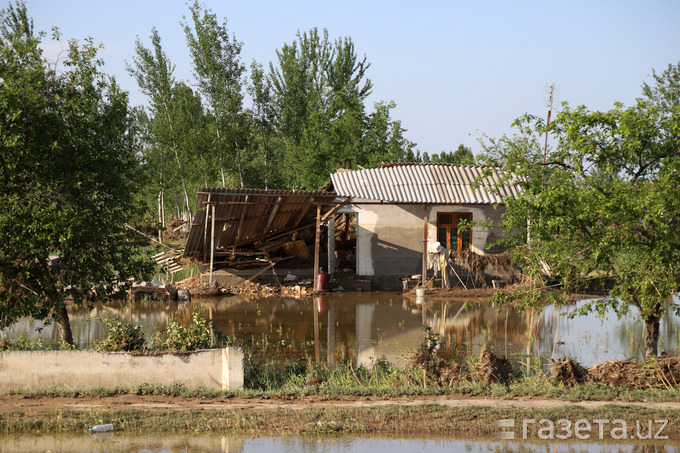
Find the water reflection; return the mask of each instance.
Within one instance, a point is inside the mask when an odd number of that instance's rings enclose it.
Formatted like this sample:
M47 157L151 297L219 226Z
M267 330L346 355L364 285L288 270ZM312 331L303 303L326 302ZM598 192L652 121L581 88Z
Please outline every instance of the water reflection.
M97 320L103 316L113 316L141 325L148 339L157 325L165 325L172 316L188 321L192 309L200 308L205 317L212 320L215 333L236 339L237 343L251 346L267 358L290 359L309 359L331 363L352 359L366 365L382 357L394 363L403 363L407 354L417 348L423 339L423 324L441 336L443 355L459 359L466 354L477 353L487 343L496 354L505 356L530 368L537 365L548 366L550 357L572 356L587 367L604 360L631 358L640 360L644 355L644 338L643 325L629 317L618 321L614 315L604 320L594 317L568 319L564 314L575 306L553 309L549 307L539 313L529 310L520 313L512 308L491 306L483 301L468 303L464 300L439 300L411 301L396 293L339 293L304 299L281 297L266 297L233 296L195 301L188 305L166 302L111 303L97 306L91 311L81 309L71 312L74 338L80 347L87 347L105 335L105 327ZM3 334L14 340L22 336L42 339L45 343L58 344L59 336L57 327L28 319L23 319ZM673 350L678 346L678 318L668 312L661 323L660 349Z
M433 453L458 451L475 452L565 452L679 452L677 447L648 442L644 444L623 444L562 442L555 444L532 442L501 441L494 439L414 438L355 437L351 436L258 437L252 438L221 436L208 434L184 436L173 434L139 435L133 436L122 433L106 439L88 437L87 434L55 435L14 435L0 436L0 453L36 451L88 452L92 451L129 452L188 452L265 453L292 452L331 453L351 451L365 451L395 453L418 451Z

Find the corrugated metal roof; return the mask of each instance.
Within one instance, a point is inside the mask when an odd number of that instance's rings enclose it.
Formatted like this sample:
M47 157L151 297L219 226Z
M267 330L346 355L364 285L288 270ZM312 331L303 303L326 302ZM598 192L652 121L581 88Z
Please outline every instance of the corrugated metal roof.
M505 198L518 196L519 187L512 180L506 181L500 169L492 169L487 176L488 167L441 164L386 164L378 168L350 171L341 171L331 175L334 190L338 196L359 199L399 203L452 204L493 204L502 203Z
M324 212L337 196L333 192L319 191L313 192L297 191L243 189L203 188L198 191L197 202L197 209L185 247L184 257L203 257L209 247L211 225L206 225L206 202L215 203L215 248L220 249L265 240L274 235L295 229L315 222L317 204L321 205Z

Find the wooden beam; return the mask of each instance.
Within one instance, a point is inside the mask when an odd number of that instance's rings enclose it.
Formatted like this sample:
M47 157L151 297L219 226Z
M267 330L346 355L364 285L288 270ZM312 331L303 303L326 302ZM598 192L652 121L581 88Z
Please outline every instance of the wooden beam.
M314 198L311 198L295 222L292 226L294 230L304 218L307 213L313 204Z
M260 240L262 240L265 236L267 232L275 217L278 210L281 205L282 197L278 197L276 204L275 204L270 213L266 223L262 231L260 236Z
M241 209L241 213L238 227L236 236L235 243L238 243L241 237L243 229L243 226L245 218L246 209ZM248 201L248 196L246 196L246 201Z
M351 198L347 197L339 204L329 211L323 216L322 221L326 221L329 217L336 214L341 208L345 206L349 203L350 199Z
M211 238L210 259L210 269L209 286L212 287L213 277L214 256L215 246L214 248L215 236L215 206L212 206Z
M321 225L321 205L317 204L316 228L315 241L314 264L314 291L319 291L318 284L319 271L320 255L320 247Z
M245 281L250 282L251 282L257 277L268 270L272 268L276 265L276 262L271 262L268 266L264 268Z
M207 260L208 247L207 236L208 214L210 210L210 204L211 194L208 194L208 201L204 208L205 209L204 220L204 227L203 246L204 250L203 257L203 261Z

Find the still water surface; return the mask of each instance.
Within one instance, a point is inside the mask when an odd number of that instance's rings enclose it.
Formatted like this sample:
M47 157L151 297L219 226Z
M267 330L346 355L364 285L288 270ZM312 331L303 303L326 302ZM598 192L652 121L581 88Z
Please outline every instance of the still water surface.
M500 440L437 438L397 438L340 436L272 437L233 437L209 435L180 436L174 435L130 436L114 432L103 438L90 437L86 434L56 435L28 435L0 437L0 453L49 451L72 452L176 452L281 453L327 453L356 452L399 453L422 452L434 453L469 452L567 452L679 452L678 447L649 442L638 444L584 443L564 442L553 444L525 441L521 442Z
M194 301L189 304L178 304L174 302L146 302L101 304L91 311L80 309L70 313L74 338L80 347L87 347L106 336L106 330L99 317L114 316L142 326L148 340L157 326L166 324L173 315L187 321L192 310L199 308L207 320L211 319L216 333L237 339L239 344L248 343L267 358L310 359L332 363L351 358L365 364L382 357L394 363L403 363L405 355L417 348L423 339L423 324L441 336L443 354L458 359L469 353L478 353L484 344L488 344L494 353L507 356L517 364L547 367L551 357L571 356L587 367L606 360L641 359L644 355L644 326L632 318L617 319L613 314L603 320L594 316L569 319L565 316L575 305L555 309L548 307L541 312L525 311L490 306L485 301L468 303L464 300L431 300L421 303L407 299L396 293L375 292L331 294L312 298L232 296ZM3 332L11 341L26 336L56 345L59 340L58 328L30 319L22 319L19 323ZM679 319L669 312L661 322L660 350L676 350L679 342Z

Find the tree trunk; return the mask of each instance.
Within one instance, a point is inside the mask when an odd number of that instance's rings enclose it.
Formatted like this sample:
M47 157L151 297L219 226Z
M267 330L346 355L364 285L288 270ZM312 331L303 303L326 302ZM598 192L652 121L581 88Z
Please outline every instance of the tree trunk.
M67 312L65 304L63 304L60 311L58 324L62 340L66 343L70 345L74 345L68 312Z
M158 232L158 238L159 242L163 242L164 219L164 213L163 206L164 202L163 195L163 189L160 189L158 197L158 212L159 224L160 226Z
M645 318L646 336L646 343L645 358L647 359L655 357L658 355L658 343L660 327L660 317L651 317L646 319Z
M234 142L237 159L238 170L241 188L245 188L244 179L241 157L241 151L239 145L238 139L235 139ZM236 126L236 132L238 135L239 129L239 125L237 121Z

